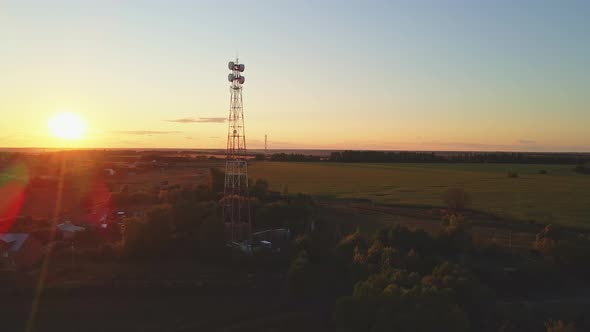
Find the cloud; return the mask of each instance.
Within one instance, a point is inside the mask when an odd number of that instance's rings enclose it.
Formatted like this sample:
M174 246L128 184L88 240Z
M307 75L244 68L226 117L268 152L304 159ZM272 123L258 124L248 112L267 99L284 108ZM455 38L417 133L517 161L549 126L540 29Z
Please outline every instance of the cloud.
M180 131L167 131L147 130L125 130L121 131L110 131L109 133L121 134L138 135L152 135L169 134L173 134L180 133Z
M517 141L521 144L536 144L536 141L532 140L525 139L521 139Z
M421 142L421 144L426 145L442 146L455 148L457 147L473 149L488 149L493 148L506 147L506 145L497 145L481 143L462 142L458 141L428 141L424 142Z
M223 117L201 117L199 118L183 118L168 120L164 120L169 122L184 123L224 123L227 119Z

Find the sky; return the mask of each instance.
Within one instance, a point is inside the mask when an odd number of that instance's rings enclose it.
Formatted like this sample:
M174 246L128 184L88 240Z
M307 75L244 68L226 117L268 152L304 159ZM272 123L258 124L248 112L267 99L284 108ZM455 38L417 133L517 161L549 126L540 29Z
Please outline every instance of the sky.
M476 150L493 151L590 151L590 1L450 1L306 1L108 1L8 1L0 0L0 147L145 148L223 148L226 144L229 89L227 62L238 57L246 66L243 92L247 147L262 148L267 133L270 149ZM64 139L53 135L47 123L63 111L77 115L86 123L86 133L79 139Z

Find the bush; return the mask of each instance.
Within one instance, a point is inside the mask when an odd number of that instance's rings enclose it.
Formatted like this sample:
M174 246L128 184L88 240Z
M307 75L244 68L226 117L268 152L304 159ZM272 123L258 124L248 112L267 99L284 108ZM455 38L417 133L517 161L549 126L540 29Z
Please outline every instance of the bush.
M511 171L507 173L507 176L510 178L518 178L519 176L520 175L516 172Z

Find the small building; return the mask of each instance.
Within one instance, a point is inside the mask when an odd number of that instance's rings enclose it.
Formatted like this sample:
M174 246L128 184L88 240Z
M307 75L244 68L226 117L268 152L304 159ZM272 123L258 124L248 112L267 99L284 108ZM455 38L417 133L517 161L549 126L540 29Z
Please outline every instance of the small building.
M23 269L31 266L40 261L43 253L41 243L27 233L0 233L0 270L4 270L13 271Z
M268 249L272 249L272 243L269 241L264 240L260 241L260 246L263 248Z
M76 233L86 230L84 229L86 228L72 224L71 221L65 221L64 223L56 225L58 229L61 233L62 231L63 239L68 240L69 240L73 239Z

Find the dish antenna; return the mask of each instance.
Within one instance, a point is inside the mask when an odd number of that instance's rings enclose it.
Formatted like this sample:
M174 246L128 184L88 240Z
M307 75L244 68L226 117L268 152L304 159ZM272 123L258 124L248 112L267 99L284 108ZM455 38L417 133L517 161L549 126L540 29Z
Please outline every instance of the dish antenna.
M245 65L244 64L240 64L238 60L234 61L236 62L232 61L228 62L228 69L232 71L233 72L228 75L228 81L233 83L232 84L232 89L241 88L241 86L245 81L245 77L241 74L243 73L245 69Z

